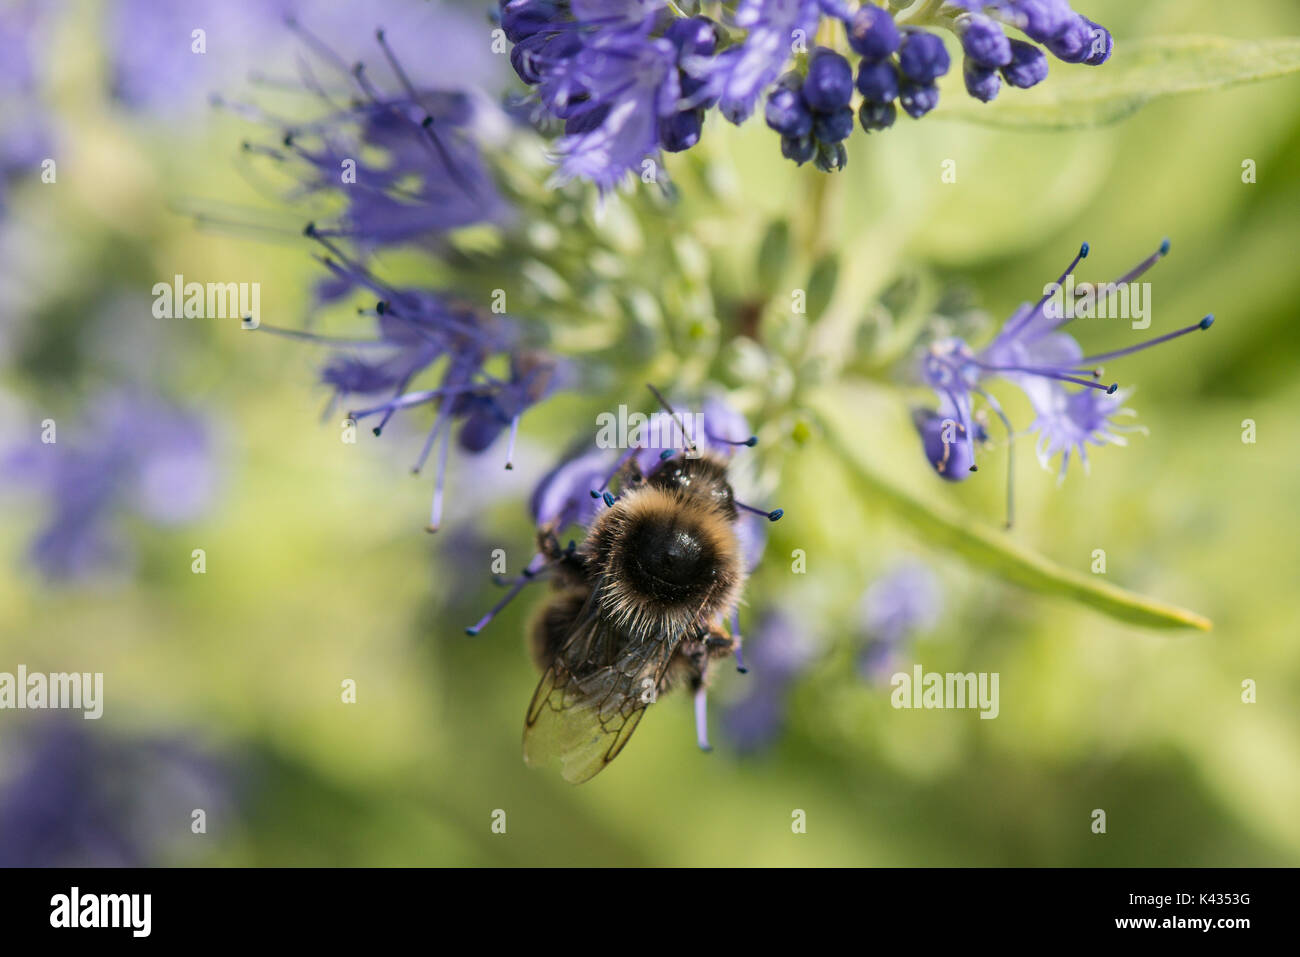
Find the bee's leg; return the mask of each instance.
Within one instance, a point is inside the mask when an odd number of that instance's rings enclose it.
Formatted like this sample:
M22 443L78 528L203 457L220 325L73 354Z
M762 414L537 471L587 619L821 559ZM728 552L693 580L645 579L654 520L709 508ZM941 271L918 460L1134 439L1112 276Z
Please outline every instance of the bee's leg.
M568 584L577 584L586 578L586 559L577 551L576 542L570 541L566 546L561 544L553 523L539 527L537 534L538 555L543 559L544 566L554 567L561 577L568 579ZM531 573L527 569L525 575Z
M732 653L735 646L733 639L715 626L709 628L702 634L700 642L700 652L692 656L691 661L694 672L691 676L691 686L693 690L697 739L700 749L707 752L712 750L708 737L707 722L707 694L710 661L715 658L722 658Z
M739 635L728 635L715 626L709 629L702 637L706 660L716 658L722 658L734 653L739 657Z

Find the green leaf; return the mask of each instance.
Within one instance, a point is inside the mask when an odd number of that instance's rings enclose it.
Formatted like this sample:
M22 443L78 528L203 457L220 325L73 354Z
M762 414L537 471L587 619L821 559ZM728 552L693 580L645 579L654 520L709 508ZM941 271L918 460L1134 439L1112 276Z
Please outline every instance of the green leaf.
M1300 72L1300 37L1250 41L1213 36L1180 36L1116 42L1112 59L1098 67L1067 65L1052 59L1049 79L1029 90L1005 88L994 103L984 104L964 95L953 85L948 107L935 114L1000 127L1049 130L1088 127L1112 123L1130 115L1156 97L1219 89Z
M838 257L832 253L827 253L817 260L814 264L806 284L806 301L805 306L808 317L814 322L818 320L826 310L834 295L839 275L839 266Z
M775 291L784 273L791 254L791 241L789 224L782 219L770 224L760 245L756 266L756 281L761 298L769 298Z
M1070 599L1123 622L1154 628L1195 628L1208 631L1213 623L1199 614L1127 590L1058 565L1048 559L1009 540L1005 533L981 524L952 509L921 501L863 463L841 436L830 416L817 416L826 441L863 491L913 528L921 537L966 559L980 569L1033 591Z

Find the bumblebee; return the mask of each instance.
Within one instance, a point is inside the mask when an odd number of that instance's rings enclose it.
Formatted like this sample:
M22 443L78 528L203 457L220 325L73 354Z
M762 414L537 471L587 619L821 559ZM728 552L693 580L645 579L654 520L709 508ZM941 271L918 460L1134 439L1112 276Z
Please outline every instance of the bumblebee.
M699 696L707 684L709 661L732 654L736 643L721 625L736 607L746 575L735 527L738 514L724 459L707 454L699 457L675 456L645 479L633 470L622 482L619 497L596 517L581 548L561 551L553 529L539 532L539 550L555 564L554 591L534 621L529 637L534 660L543 674L527 712L524 736L524 761L533 766L561 757L565 778L576 783L592 778L621 752L650 704L675 687L686 685Z
M548 571L553 588L529 628L529 650L542 675L526 714L523 745L525 762L536 767L559 757L565 779L578 784L596 775L622 752L649 705L679 686L694 692L698 741L708 751L705 702L711 662L735 653L739 670L743 671L736 611L747 573L736 526L742 510L776 521L782 511L764 512L736 501L728 477L728 460L712 452L701 452L688 440L685 450L666 453L646 476L629 453L615 474L617 492L592 490L606 505L593 519L583 542L562 546L553 523L538 530L538 557L523 578L530 579L541 569ZM669 415L681 422L653 388ZM732 444L752 446L753 439Z

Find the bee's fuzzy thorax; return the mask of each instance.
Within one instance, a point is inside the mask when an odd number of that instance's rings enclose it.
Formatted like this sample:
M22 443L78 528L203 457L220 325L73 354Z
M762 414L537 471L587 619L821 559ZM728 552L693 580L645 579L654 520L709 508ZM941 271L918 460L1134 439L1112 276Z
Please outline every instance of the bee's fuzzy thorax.
M595 519L583 548L597 573L598 599L607 614L622 626L633 629L651 628L672 635L715 618L734 606L743 583L744 570L733 522L725 506L693 493L644 485L628 491Z

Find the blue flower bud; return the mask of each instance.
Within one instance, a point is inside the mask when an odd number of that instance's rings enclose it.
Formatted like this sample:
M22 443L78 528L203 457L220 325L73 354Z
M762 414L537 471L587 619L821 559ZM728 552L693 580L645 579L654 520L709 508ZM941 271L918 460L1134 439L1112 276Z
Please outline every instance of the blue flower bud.
M900 34L890 13L879 7L872 5L864 5L854 15L849 24L848 37L851 48L867 60L879 60L889 56L898 50L900 43Z
M814 134L816 138L824 143L835 143L847 139L853 131L854 115L851 107L845 106L832 113L816 114L814 126Z
M710 108L717 103L717 95L709 95L706 91L709 85L709 80L705 77L696 77L682 71L679 75L681 97L695 107Z
M717 26L710 18L702 16L675 19L669 26L663 35L678 48L681 58L692 56L712 56L716 51L718 40Z
M903 40L899 55L899 68L903 75L918 85L927 85L948 72L950 65L950 59L944 43L937 35L922 31L909 31Z
M857 87L865 99L873 103L880 104L890 103L898 97L899 84L896 70L892 62L888 59L875 62L861 61L857 79Z
M1110 58L1113 48L1113 38L1109 31L1092 21L1084 18L1091 31L1090 53L1082 62L1087 65L1099 65L1106 62Z
M968 57L964 62L963 75L967 91L971 96L984 102L989 102L996 98L1000 90L1001 80L997 69L980 65Z
M1092 54L1093 34L1088 22L1082 16L1076 16L1064 32L1058 36L1044 42L1047 49L1064 62L1073 63L1082 63Z
M818 144L817 154L813 165L822 172L837 172L843 169L847 163L847 151L842 142Z
M1067 0L1020 0L1014 7L1015 13L1022 22L1018 24L1026 35L1040 42L1044 42L1058 36L1069 28L1071 19L1074 15Z
M509 50L511 63L517 74L524 82L532 85L540 82L541 76L539 66L548 61L567 58L576 54L582 47L582 42L579 36L572 32L552 33L540 32L524 38Z
M879 104L864 100L859 109L859 120L864 130L869 133L886 129L892 126L896 119L897 111L893 103Z
M817 154L817 145L815 140L810 136L799 137L783 136L781 142L783 156L801 165L812 159Z
M899 102L903 109L914 119L918 119L935 108L939 100L939 90L935 84L922 85L906 82L901 86Z
M547 36L528 36L513 46L510 51L509 56L512 67L521 80L529 85L533 85L539 82L541 78L534 59L541 48L546 42Z
M512 43L517 43L525 38L533 35L559 18L557 7L551 0L513 0L502 7L501 24L507 38Z
M853 90L853 78L851 66L843 56L824 48L820 48L812 54L802 90L803 99L813 111L830 113L849 104Z
M967 58L982 67L991 68L1001 67L1009 63L1012 57L1010 43L1001 26L990 18L977 14L961 17L958 24L962 46Z
M457 443L464 451L474 454L481 453L491 446L509 424L509 420L502 418L489 400L476 404L472 411L469 411L458 433Z
M690 148L699 141L705 112L703 108L679 112L661 121L660 130L660 144L667 152L679 152Z
M780 86L769 95L765 110L765 119L770 128L784 136L796 138L807 137L811 132L813 125L813 115L804 102L797 89Z
M952 418L929 409L918 409L913 412L913 423L921 438L926 459L932 468L944 479L956 482L969 478L974 461L973 445L969 436L965 435L961 425Z
M1037 46L1017 40L1011 40L1013 58L1011 63L1003 67L1001 71L1006 82L1018 88L1029 88L1044 80L1048 72L1048 65L1046 56Z

